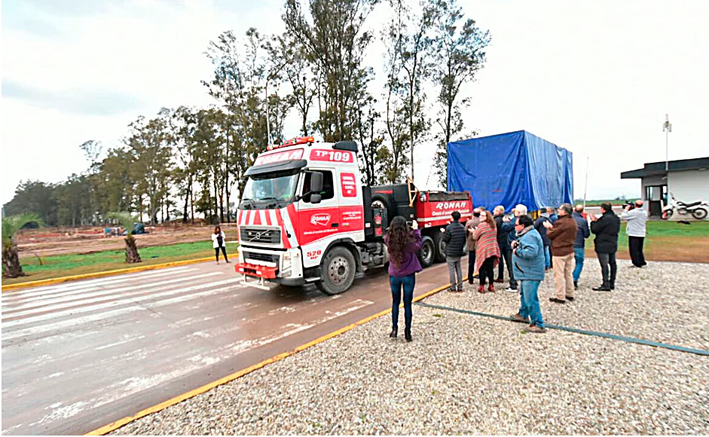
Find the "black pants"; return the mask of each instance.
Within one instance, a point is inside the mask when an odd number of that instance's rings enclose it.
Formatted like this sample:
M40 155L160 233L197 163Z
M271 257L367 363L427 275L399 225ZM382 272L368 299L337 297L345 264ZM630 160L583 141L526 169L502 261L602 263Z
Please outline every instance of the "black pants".
M517 283L514 277L513 267L512 262L512 251L510 247L500 246L501 254L500 261L498 267L498 278L503 280L504 276L504 267L506 263L509 279L510 288L515 289L517 288Z
M629 251L632 262L636 267L642 267L647 265L644 256L643 251L644 237L635 237L629 236Z
M215 254L217 263L219 260L219 250L221 249L222 252L225 260L228 262L228 259L226 250L224 246L220 246L219 248L215 248Z
M473 284L474 283L474 279L473 275L474 271L476 255L475 256L475 251L469 251L468 254L468 280L469 284Z
M615 252L611 253L600 253L596 252L600 263L603 280L602 287L614 287L617 273L616 254ZM609 275L609 265L610 267L610 278Z
M480 285L486 285L486 277L489 281L489 285L493 285L494 281L494 265L495 257L491 257L486 259L480 267L479 276Z

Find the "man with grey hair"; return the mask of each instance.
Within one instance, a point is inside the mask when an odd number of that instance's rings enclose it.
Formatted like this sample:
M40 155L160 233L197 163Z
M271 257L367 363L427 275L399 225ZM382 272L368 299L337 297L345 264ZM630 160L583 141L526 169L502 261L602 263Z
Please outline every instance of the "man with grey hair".
M624 208L624 212L621 214L620 219L627 222L626 232L628 236L629 246L629 252L633 266L641 268L647 265L643 252L643 246L646 233L646 223L648 219L647 213L643 208L643 200L636 200L634 210L628 205Z
M571 215L573 210L571 204L565 203L558 208L558 218L554 224L547 220L543 224L547 231L547 235L551 242L551 250L553 258L555 284L556 288L556 297L549 298L551 302L564 304L566 300L570 301L574 301L574 291L572 274L574 257L574 244L576 240L578 228L576 223Z

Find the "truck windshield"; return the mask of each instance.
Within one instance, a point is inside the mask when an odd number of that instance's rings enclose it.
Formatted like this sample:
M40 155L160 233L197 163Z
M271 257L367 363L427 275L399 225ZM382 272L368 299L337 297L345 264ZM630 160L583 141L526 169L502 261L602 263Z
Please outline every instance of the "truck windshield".
M249 178L245 186L244 191L239 209L262 209L281 208L293 201L300 172L293 174L273 174L266 177Z

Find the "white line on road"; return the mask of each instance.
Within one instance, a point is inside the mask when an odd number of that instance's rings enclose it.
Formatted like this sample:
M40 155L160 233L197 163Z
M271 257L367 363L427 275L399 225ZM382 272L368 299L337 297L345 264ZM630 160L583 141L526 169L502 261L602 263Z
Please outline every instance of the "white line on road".
M154 287L161 287L169 284L190 282L195 280L224 274L222 272L212 272L198 275L154 282L139 285L106 290L85 294L78 299L75 296L49 299L41 305L30 306L29 308L22 308L24 305L12 310L5 310L2 314L4 319L28 315L93 303L113 301L117 303L122 301L118 297L123 298L144 292L149 288ZM53 306L47 304L56 302ZM113 296L107 300L106 296Z
M79 325L136 311L145 311L147 308L140 306L133 306L91 315L67 320L60 322L22 329L14 331L6 332L3 325L2 342L26 336ZM223 292L235 288L243 288L240 277L228 280L205 284L176 290L166 293L160 293L161 296L188 292L228 284L239 283L235 286L231 286L220 290L189 294L190 295L159 301L150 307L152 308L177 303L187 300L205 295ZM156 298L159 295L152 295L144 298L131 300L135 302Z
M197 270L196 268L182 267L174 269L153 271L125 275L118 279L114 277L94 280L83 280L60 285L35 288L6 292L2 293L2 298L3 304L38 295L44 296L68 291L72 291L81 289L115 284L140 279L147 277L156 277Z

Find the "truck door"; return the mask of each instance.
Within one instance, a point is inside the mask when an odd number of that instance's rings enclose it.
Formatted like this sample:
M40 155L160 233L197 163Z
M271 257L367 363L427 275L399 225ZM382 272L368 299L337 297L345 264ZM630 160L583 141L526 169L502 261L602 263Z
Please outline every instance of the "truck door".
M317 204L311 203L311 195L305 195L298 203L298 240L302 248L305 266L310 267L319 264L322 255L334 235L338 233L341 225L341 218L339 204L338 188L335 183L336 174L334 169L322 169L312 168L310 172L305 172L300 190L301 193L307 193L310 189L310 181L312 172L316 171L323 174L323 189L321 193L321 202Z

